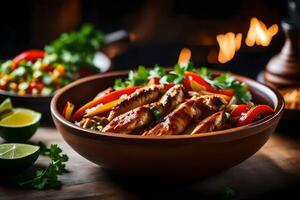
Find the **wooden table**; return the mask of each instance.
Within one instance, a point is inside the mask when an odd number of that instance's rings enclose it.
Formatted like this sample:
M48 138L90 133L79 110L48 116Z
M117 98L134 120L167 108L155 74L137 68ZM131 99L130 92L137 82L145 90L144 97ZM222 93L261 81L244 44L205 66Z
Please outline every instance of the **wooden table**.
M90 162L79 155L68 146L63 140L59 133L53 128L40 128L32 140L34 142L42 141L48 144L55 143L59 144L68 155L70 159L67 164L67 168L69 172L60 177L63 184L60 190L47 190L43 191L24 189L5 185L5 183L0 183L0 199L10 200L11 199L40 199L44 200L49 199L100 199L111 200L115 199L119 200L132 199L220 199L222 191L227 187L232 188L237 194L235 199L286 199L295 195L299 195L297 191L300 185L300 137L295 136L298 134L288 135L287 133L298 131L300 135L300 130L292 130L288 127L284 127L287 132L277 131L262 149L249 159L237 166L213 177L205 178L196 182L187 185L169 184L160 184L143 180L133 180L127 177L121 177L113 176L103 170L98 166ZM47 164L47 159L40 157L36 164Z

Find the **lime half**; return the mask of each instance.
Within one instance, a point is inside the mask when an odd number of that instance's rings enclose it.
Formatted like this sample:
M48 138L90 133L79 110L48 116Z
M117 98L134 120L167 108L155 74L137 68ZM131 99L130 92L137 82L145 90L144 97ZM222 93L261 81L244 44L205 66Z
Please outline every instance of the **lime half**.
M13 109L12 113L7 116L1 120L0 121L0 136L4 139L9 142L24 142L31 138L36 131L39 126L39 122L41 118L41 114L37 112L28 109L22 108L15 108L17 109Z
M35 145L22 144L16 143L7 143L5 144L0 144L0 172L1 174L5 174L7 173L12 174L12 173L16 174L23 170L27 169L29 167L34 164L34 163L37 159L39 155L39 151L40 147Z

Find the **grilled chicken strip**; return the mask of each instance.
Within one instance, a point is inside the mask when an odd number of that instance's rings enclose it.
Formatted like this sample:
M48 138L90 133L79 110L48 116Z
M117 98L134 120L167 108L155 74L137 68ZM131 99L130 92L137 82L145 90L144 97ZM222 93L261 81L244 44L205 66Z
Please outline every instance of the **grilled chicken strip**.
M153 128L150 130L143 133L143 136L154 136L169 135L173 135L178 134L184 131L186 127L189 123L199 112L197 108L195 106L195 100L189 100L179 105L179 107L168 115L165 121L158 124Z
M225 99L220 96L216 95L203 95L205 96L196 97L189 100L181 104L172 112L166 117L165 121L158 124L153 128L151 130L147 131L142 135L147 136L153 136L170 135L174 135L182 133L188 126L191 123L195 120L202 119L220 110L224 109L227 102Z
M118 116L111 121L103 130L105 132L129 133L136 131L134 130L139 130L145 127L155 120L155 116L151 110L151 107L155 106L159 110L163 116L167 115L170 112L179 104L184 101L184 93L182 85L176 85L171 88L163 95L159 101L148 105L141 106L135 109Z
M210 116L199 122L191 133L191 135L196 134L210 132L220 130L224 128L225 126L225 113L224 111L220 111Z
M145 105L147 106L141 106L132 110L129 111L113 119L109 124L104 127L103 132L111 132L124 134L128 134L137 129L141 129L153 121L155 118L152 112L149 107L149 106Z
M150 85L152 86L144 87L142 88L137 90L133 93L120 102L120 103L113 108L112 109L109 115L108 120L111 121L116 117L133 109L143 105L157 101L161 95L161 94L165 92L165 90L164 86L160 85Z
M184 101L184 89L182 85L176 85L171 88L161 97L159 101L153 104L152 106L155 106L162 114L164 116L171 112L175 107Z

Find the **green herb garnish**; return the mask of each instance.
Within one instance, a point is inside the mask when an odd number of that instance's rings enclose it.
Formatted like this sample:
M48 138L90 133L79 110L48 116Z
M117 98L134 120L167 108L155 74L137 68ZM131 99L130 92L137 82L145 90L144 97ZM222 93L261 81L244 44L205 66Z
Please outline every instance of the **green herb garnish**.
M213 80L209 82L214 86L221 89L230 89L234 90L234 96L236 97L237 103L249 103L252 97L250 92L248 89L247 85L236 80L235 79L232 75L231 73L225 72L227 73L223 73L219 76L213 79Z
M41 189L47 189L58 188L61 184L61 183L58 178L60 174L61 176L65 171L65 164L68 160L68 156L66 154L62 154L62 150L59 148L57 144L53 144L49 147L51 148L46 148L44 144L40 143L41 148L40 150L40 154L48 157L52 160L51 161L46 169L36 170L34 174L29 176L29 178L27 174L23 175L20 176L15 179L17 183L21 186L32 187L32 188Z
M160 78L160 83L163 84L172 83L179 84L184 82L185 76L185 72L191 71L197 73L203 77L206 81L216 88L221 89L230 89L234 90L234 95L238 103L249 103L252 97L250 92L248 89L247 85L236 80L232 74L227 72L223 73L216 77L212 79L212 72L205 67L201 67L200 69L196 69L190 61L187 65L182 65L176 64L170 72L166 72L166 70L161 66L155 65L153 69L148 69L143 66L139 66L137 71L130 71L127 79L124 80L120 79L115 80L114 88L117 89L123 88L132 85L132 86L137 85L146 85L148 81L152 78L156 77Z
M123 79L117 79L115 80L114 89L118 89L126 87L130 85L131 86L140 85L144 85L148 82L149 78L148 78L150 74L149 70L147 69L143 66L138 66L138 69L135 71L131 70L130 72L129 70L128 78L124 81L121 80Z
M163 120L164 116L163 115L158 109L156 106L152 106L151 108L150 106L150 109L154 115L156 119L156 121L160 121Z

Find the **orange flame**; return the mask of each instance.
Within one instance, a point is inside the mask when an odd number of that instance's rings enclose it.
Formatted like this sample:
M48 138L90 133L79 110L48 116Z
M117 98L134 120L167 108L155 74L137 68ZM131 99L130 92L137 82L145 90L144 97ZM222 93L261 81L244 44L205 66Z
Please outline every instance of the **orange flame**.
M218 60L221 63L225 63L231 60L234 56L236 51L238 51L240 48L241 47L242 35L243 34L239 33L237 35L233 34L235 33L229 32L225 34L221 34L217 35L217 41L219 45L220 51L219 49Z
M178 60L178 64L182 65L186 65L190 60L191 56L191 50L187 48L183 48L180 53L179 56Z
M255 45L254 44L258 45L267 46L269 45L271 41L273 36L277 34L278 30L278 26L275 24L271 26L271 27L267 29L266 25L261 21L254 17L255 18L251 18L250 23L250 27L245 41L246 45L251 47Z

